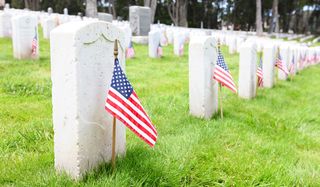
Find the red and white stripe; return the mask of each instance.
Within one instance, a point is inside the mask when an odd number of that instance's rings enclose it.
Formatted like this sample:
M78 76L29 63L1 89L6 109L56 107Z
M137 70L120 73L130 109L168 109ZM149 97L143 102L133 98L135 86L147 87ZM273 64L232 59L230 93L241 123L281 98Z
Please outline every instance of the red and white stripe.
M33 38L32 43L32 54L34 57L37 53L37 42L36 38Z
M219 66L217 64L214 70L214 74L213 78L223 85L224 86L225 86L235 93L237 93L237 90L235 84L231 75L228 71L226 71L222 68Z
M111 87L110 87L107 98L106 102L105 109L118 119L138 136L152 147L155 145L157 138L157 132L150 119L143 108L135 92L134 91L128 99L121 95L118 91Z
M134 49L131 47L129 48L127 48L126 53L126 58L133 58L135 55Z
M257 72L258 82L258 86L262 87L263 85L263 73L261 68L259 67L258 66Z
M287 75L289 74L288 70L283 61L278 58L277 57L275 66L279 68L281 70Z
M163 55L163 50L161 46L160 45L157 49L157 53L158 57L162 57Z

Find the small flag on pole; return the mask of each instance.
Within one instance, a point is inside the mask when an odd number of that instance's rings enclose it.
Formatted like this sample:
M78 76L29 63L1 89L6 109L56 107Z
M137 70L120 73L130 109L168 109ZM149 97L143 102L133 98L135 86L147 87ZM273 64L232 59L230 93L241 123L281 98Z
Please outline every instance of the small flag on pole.
M294 57L293 55L292 60L290 64L289 70L290 74L294 74L295 70L295 64Z
M217 63L214 70L213 74L213 79L214 79L219 82L222 86L225 86L231 90L232 92L237 93L237 90L235 84L228 68L226 63L225 62L222 54L219 48L218 51L218 56Z
M180 56L183 55L184 49L184 44L182 42L179 47L179 54Z
M32 46L31 51L32 49L32 55L35 56L37 55L38 41L37 33L37 29L35 27L35 34L32 41Z
M130 42L129 46L126 51L126 58L133 58L135 55L135 53L132 42Z
M285 63L284 62L281 57L280 52L279 52L277 57L276 60L275 67L276 67L282 71L287 75L289 74L288 70Z
M158 57L159 57L163 56L163 50L161 45L160 42L157 49L157 53Z
M157 132L149 117L143 108L133 88L130 83L127 79L119 64L117 57L115 60L113 75L110 88L108 92L106 101L105 110L111 114L119 120L144 141L152 147L155 145L157 138Z
M263 86L263 67L262 58L260 58L260 62L257 69L258 84L259 87L261 87Z

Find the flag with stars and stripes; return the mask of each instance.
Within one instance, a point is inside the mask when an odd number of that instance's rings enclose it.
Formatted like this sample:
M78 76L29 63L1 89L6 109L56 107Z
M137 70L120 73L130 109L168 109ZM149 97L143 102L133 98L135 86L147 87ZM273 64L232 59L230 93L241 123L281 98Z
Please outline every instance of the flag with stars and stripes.
M135 55L135 53L132 42L130 42L129 46L126 51L126 58L133 58Z
M38 41L37 33L37 29L35 27L35 36L33 37L31 51L33 56L36 56L37 55Z
M281 57L280 52L279 52L277 57L276 59L275 68L276 66L279 70L283 71L287 76L289 73L285 63L284 62Z
M179 47L179 55L182 56L184 52L184 44L182 42Z
M148 144L152 147L155 145L157 138L157 132L149 117L145 111L139 100L137 95L134 90L120 66L118 59L115 59L113 74L110 87L108 92L105 106L105 110L111 114L125 125L139 137Z
M289 70L290 74L294 74L295 70L295 64L294 57L293 55L292 60L290 64Z
M260 62L257 69L258 84L259 87L261 87L263 86L263 67L262 58L260 58Z
M228 68L226 63L225 62L222 54L219 48L218 52L218 56L217 63L214 70L213 75L213 79L214 79L219 82L222 86L225 86L235 93L237 93L237 90L235 84Z
M163 50L161 44L159 43L157 50L157 56L159 57L163 56Z

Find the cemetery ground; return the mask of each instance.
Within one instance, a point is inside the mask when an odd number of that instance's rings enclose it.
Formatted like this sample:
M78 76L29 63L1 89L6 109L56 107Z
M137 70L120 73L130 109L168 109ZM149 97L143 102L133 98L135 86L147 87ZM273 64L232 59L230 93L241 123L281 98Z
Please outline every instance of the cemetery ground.
M136 58L127 60L126 71L129 78L158 131L159 139L154 149L150 148L130 131L127 131L127 148L126 157L118 158L116 172L112 173L110 164L103 165L95 171L89 173L83 180L76 182L63 175L56 174L54 166L50 66L49 41L40 39L40 60L13 60L11 39L0 39L0 186L64 186L68 185L83 186L226 186L234 185L239 186L259 185L264 186L290 186L297 185L316 186L320 185L320 89L319 85L320 75L320 65L303 70L292 81L277 81L274 89L259 89L257 98L249 101L241 99L227 89L223 89L224 97L223 106L225 111L223 120L217 115L209 120L199 119L189 115L188 101L188 65L187 46L183 57L173 57L172 46L164 47L164 57L160 59L149 59L147 46L135 45ZM227 55L227 47L221 48L237 84L239 55Z

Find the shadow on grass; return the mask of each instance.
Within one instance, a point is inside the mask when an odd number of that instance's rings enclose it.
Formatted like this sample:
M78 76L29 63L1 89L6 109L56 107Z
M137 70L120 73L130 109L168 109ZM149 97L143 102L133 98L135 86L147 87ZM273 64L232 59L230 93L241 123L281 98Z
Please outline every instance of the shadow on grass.
M102 164L102 165L92 172L88 173L82 180L83 183L89 183L93 181L107 181L112 183L123 182L125 181L119 181L124 174L126 176L123 178L130 178L130 181L126 181L127 185L138 184L146 185L148 186L157 184L161 178L171 178L163 172L161 165L157 164L155 159L154 150L141 145L140 147L132 147L128 149L124 157L117 157L116 164L116 169L114 173L112 170L111 163Z

